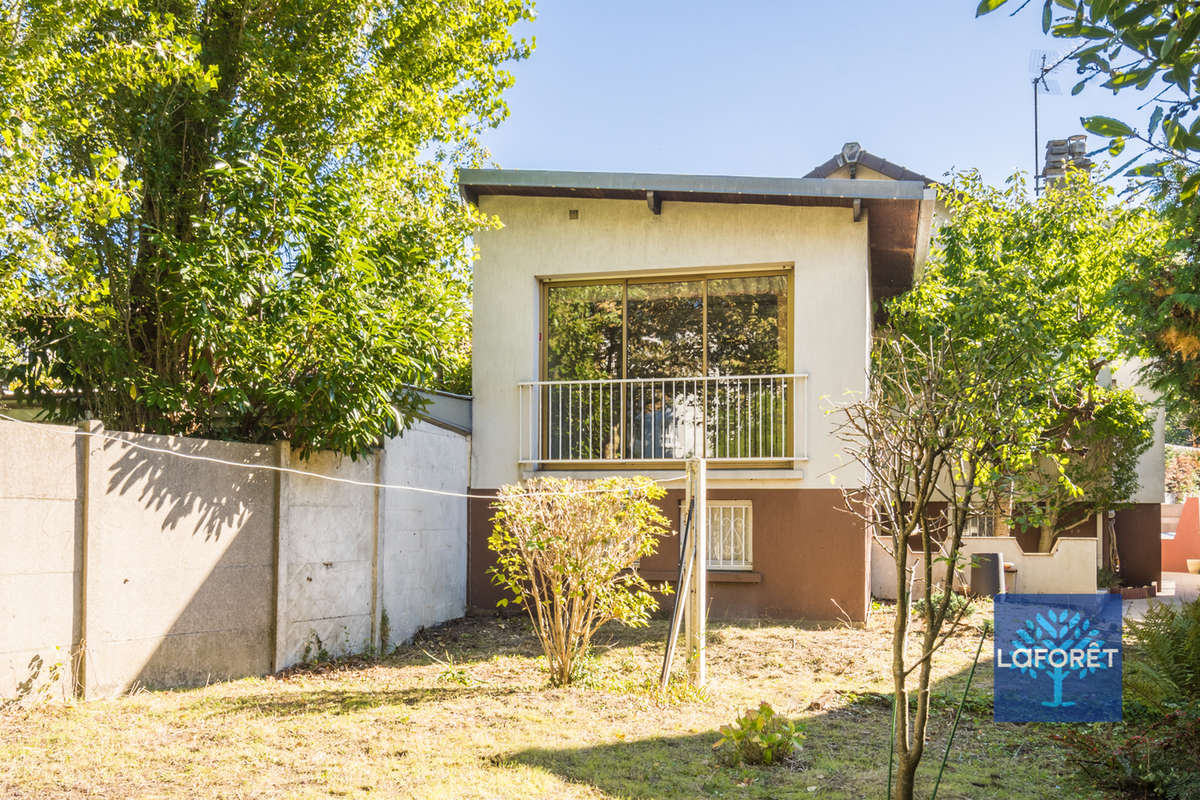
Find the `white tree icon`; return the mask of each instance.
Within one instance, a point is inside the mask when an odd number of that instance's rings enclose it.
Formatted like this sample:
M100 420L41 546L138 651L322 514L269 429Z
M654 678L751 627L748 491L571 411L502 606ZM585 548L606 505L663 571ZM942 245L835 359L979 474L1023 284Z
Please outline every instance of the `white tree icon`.
M1022 650L1028 652L1023 664L1017 664L1015 657L1013 666L1035 679L1041 674L1049 676L1053 682L1053 701L1042 701L1042 705L1050 707L1074 706L1075 702L1062 700L1063 681L1074 672L1080 679L1097 670L1108 668L1108 663L1096 657L1103 651L1104 641L1099 630L1084 616L1067 608L1058 613L1051 609L1025 621L1025 627L1017 629L1017 637L1011 642L1015 651ZM1082 657L1074 653L1085 654L1089 651L1096 651L1092 658ZM1040 651L1042 657L1034 657ZM1056 658L1052 657L1058 653L1063 653Z

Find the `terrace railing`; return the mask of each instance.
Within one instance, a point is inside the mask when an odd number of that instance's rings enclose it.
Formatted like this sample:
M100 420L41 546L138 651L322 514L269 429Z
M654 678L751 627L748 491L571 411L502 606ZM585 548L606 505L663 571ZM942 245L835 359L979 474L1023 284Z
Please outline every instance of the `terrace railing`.
M806 457L805 424L806 374L627 379L537 381L519 383L521 465L590 465L680 461L697 456L713 462L783 467Z

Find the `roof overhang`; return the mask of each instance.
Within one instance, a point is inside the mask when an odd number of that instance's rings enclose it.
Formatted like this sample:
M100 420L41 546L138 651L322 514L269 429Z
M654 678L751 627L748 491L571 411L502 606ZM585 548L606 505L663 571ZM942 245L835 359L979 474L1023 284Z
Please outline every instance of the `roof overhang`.
M648 213L659 213L663 202L688 202L840 207L852 208L856 221L866 208L873 294L877 298L895 296L910 287L927 242L935 192L922 180L877 180L812 178L790 178L525 170L465 169L459 171L459 190L465 200L474 204L486 195L604 199L643 200L648 203Z

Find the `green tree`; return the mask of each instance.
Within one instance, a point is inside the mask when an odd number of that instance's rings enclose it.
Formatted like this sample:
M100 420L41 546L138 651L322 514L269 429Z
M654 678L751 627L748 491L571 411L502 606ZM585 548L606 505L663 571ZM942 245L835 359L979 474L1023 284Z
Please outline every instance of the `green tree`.
M962 568L961 543L972 517L996 508L1003 496L1021 523L1042 526L1042 549L1049 550L1068 510L1104 508L1126 499L1137 476L1133 468L1151 433L1145 410L1130 389L1101 385L1100 372L1114 365L1130 344L1117 285L1130 261L1154 246L1160 230L1146 212L1109 207L1111 193L1077 172L1031 201L1018 178L1002 190L985 186L974 172L954 177L938 191L946 213L924 272L913 290L888 304L889 321L876 338L867 393L843 407L838 432L846 454L864 473L863 487L845 490L847 509L859 515L894 558L898 608L893 628L894 758L890 779L900 800L913 798L916 773L927 743L929 689L936 652L961 623L965 606L954 607L953 574Z
M1121 293L1122 281L1162 243L1162 229L1147 211L1110 206L1113 192L1076 171L1032 201L1020 181L1013 178L1003 190L985 186L975 172L956 176L941 193L949 221L938 230L934 251L919 283L889 308L892 328L913 340L946 339L962 342L955 363L984 377L999 353L1015 355L1009 390L998 402L992 436L1002 446L995 454L997 505L1008 510L1015 525L1040 528L1039 550L1048 551L1059 534L1093 514L1125 502L1137 487L1136 461L1152 439L1151 421L1133 390L1104 380L1136 346L1130 331L1134 318Z
M402 429L421 402L406 384L459 386L468 312L469 232L487 221L456 198L449 176L450 164L478 164L485 156L477 136L506 116L502 92L512 82L504 63L527 56L531 46L510 34L512 25L533 15L526 0L408 0L396 3L278 0L257 5L218 0L84 0L67 4L44 0L0 0L0 284L7 289L4 337L10 342L8 381L61 420L88 414L123 429L262 441L288 437L302 450L325 447L356 455Z
M1135 188L1151 192L1153 206L1171 224L1172 234L1153 257L1145 259L1142 270L1125 281L1128 296L1135 301L1136 324L1146 360L1146 375L1187 427L1200 429L1200 230L1196 230L1200 209L1200 49L1200 7L1193 3L1096 0L1046 0L1041 4L1043 31L1074 44L1063 60L1073 62L1080 77L1073 94L1092 83L1114 91L1143 91L1151 94L1143 105L1148 113L1143 123L1102 116L1081 118L1085 130L1108 139L1108 152L1115 158L1133 152L1109 177L1122 174L1135 180ZM1008 0L981 0L976 13L981 16L1005 5ZM1026 0L1013 13L1030 6Z
M1075 43L1063 60L1073 61L1081 78L1071 92L1077 94L1093 83L1116 93L1127 89L1154 91L1153 97L1145 104L1149 109L1145 127L1104 116L1085 117L1081 121L1087 131L1110 139L1109 153L1119 157L1130 141L1138 143L1137 153L1114 172L1136 177L1166 177L1171 167L1183 165L1192 170L1200 167L1200 95L1196 80L1200 67L1200 8L1193 3L1135 0L1045 0L1040 4L1042 32ZM975 15L982 16L1006 5L1010 0L980 0ZM1200 185L1200 172L1184 178L1185 194L1189 199ZM1023 0L1013 14L1031 5L1031 0Z

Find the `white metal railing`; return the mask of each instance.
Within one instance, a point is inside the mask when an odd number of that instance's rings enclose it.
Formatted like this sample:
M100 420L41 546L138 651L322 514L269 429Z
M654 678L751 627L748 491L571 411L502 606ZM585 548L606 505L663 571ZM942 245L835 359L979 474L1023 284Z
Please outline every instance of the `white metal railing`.
M679 461L696 456L715 462L774 462L780 464L806 459L805 415L807 374L628 379L536 381L519 383L520 464L619 464L652 461Z

